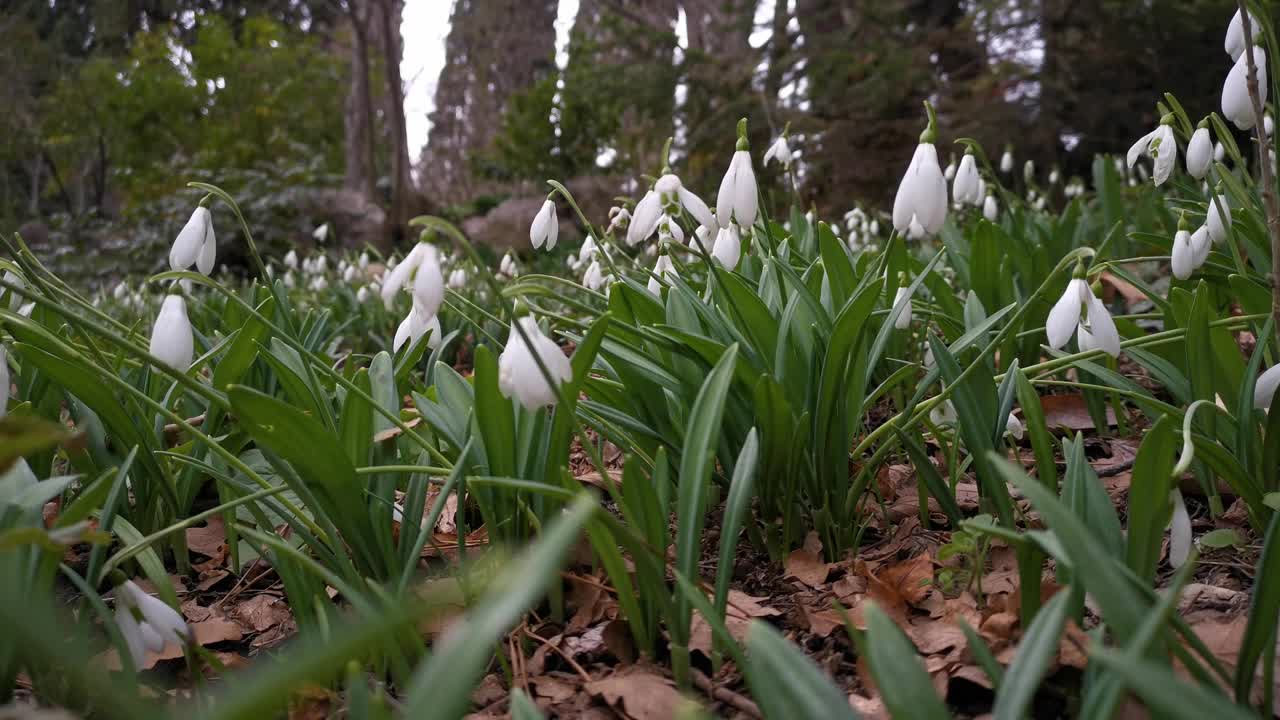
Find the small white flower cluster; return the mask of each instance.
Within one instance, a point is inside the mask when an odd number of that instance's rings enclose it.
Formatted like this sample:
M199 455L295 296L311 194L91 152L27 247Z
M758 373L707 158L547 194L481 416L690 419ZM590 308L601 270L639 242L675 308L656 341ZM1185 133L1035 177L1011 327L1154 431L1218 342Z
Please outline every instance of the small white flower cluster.
M858 206L844 214L844 221L848 235L846 242L850 249L856 252L861 251L874 251L878 249L881 229L879 220L874 216L869 214Z
M445 284L439 253L435 246L425 241L420 241L401 262L384 274L380 292L385 306L389 311L393 306L398 293L407 286L411 289L412 301L410 310L397 328L393 341L393 352L397 352L407 341L411 346L428 333L427 346L431 348L437 347L442 334L438 314L444 298Z

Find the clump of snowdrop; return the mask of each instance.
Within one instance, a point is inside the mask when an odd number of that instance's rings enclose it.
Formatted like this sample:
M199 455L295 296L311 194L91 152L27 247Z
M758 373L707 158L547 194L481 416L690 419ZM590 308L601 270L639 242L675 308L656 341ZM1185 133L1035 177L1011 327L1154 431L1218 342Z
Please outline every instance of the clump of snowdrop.
M1177 154L1177 144L1172 125L1174 121L1173 113L1164 116L1156 129L1136 141L1128 151L1126 158L1127 165L1132 169L1139 158L1145 155L1153 159L1154 169L1154 185L1159 186L1167 180L1176 162Z
M468 279L468 275L465 269L460 267L456 267L449 273L446 284L449 289L459 290L466 287Z
M148 594L130 579L116 587L115 621L125 640L135 667L145 663L147 652L159 653L171 645L182 645L192 640L194 636L182 616L165 602Z
M1233 61L1238 61L1245 51L1245 40L1241 13L1238 8L1228 25L1224 41L1224 49ZM1262 26L1251 11L1249 15L1250 25L1256 42Z
M317 243L322 243L326 242L330 234L330 225L326 222L313 229L312 236Z
M509 278L513 278L519 275L518 266L512 253L508 251L501 260L499 266L499 274Z
M170 294L165 298L152 329L149 348L150 354L178 372L186 372L192 363L194 348L193 331L188 317L184 297L176 292Z
M211 211L201 203L193 212L173 243L169 256L169 262L171 270L185 270L194 265L201 274L208 276L213 270L216 259L216 242Z
M952 195L954 202L961 204L980 205L983 199L982 192L982 181L978 171L972 149L968 149L964 155L955 173L952 185Z
M1096 296L1085 278L1084 265L1077 264L1075 271L1063 294L1050 311L1046 324L1047 341L1052 349L1061 349L1073 335L1077 335L1081 352L1100 348L1113 357L1118 357L1120 350L1120 337L1109 312L1104 303Z
M1206 261L1210 245L1209 232L1207 226L1203 225L1193 233L1189 231L1189 226L1185 212L1179 220L1178 229L1174 238L1171 256L1171 268L1174 276L1180 280L1185 280Z
M506 345L498 360L499 388L505 397L517 399L523 407L531 411L557 403L557 386L572 378L572 367L570 361L557 344L543 333L533 316L528 313L522 302L517 302L515 313L516 317L511 326ZM546 375L538 363L539 359L546 370Z
M945 222L947 211L947 184L938 162L936 146L936 118L932 105L926 101L925 105L929 118L927 128L921 133L919 142L912 159L901 181L896 195L892 213L894 229L913 238L936 233Z
M775 161L782 165L783 169L790 169L793 159L793 155L787 140L787 129L784 129L783 133L777 137L767 150L763 158L763 164L766 166Z
M1221 101L1223 115L1234 123L1240 130L1248 130L1255 127L1257 120L1247 86L1248 70L1248 58L1242 52L1228 74L1223 87ZM1253 45L1253 59L1257 70L1258 92L1261 104L1265 105L1269 88L1266 63L1267 59L1266 51L1260 45Z
M411 292L412 298L410 311L402 321L393 340L393 352L398 351L406 341L416 343L426 332L432 332L427 345L434 348L434 343L438 343L441 332L437 314L443 302L445 287L438 251L430 243L422 242L411 252L418 253ZM407 261L398 267L397 271L411 263Z
M631 214L627 208L619 206L612 206L608 212L609 222L605 233L611 235L617 232L626 232L631 222Z
M757 185L752 164L747 137L747 123L745 118L738 122L736 148L728 168L722 180L717 197L716 218L723 229L734 223L744 229L748 229L754 224L758 211Z
M1016 440L1020 441L1024 438L1025 430L1023 422L1011 411L1008 416L1006 422L1006 432Z
M736 224L721 228L718 232L711 253L711 257L726 269L731 271L735 269L741 257L741 237Z
M671 219L682 217L683 211L688 211L695 221L708 227L718 227L717 221L708 206L695 194L683 186L681 179L667 168L663 168L663 173L637 205L627 229L626 241L629 246L634 246L653 235L664 215Z
M553 250L556 244L558 236L558 227L559 223L556 212L555 203L549 195L533 219L530 228L530 239L534 249L541 249L544 245L547 251Z

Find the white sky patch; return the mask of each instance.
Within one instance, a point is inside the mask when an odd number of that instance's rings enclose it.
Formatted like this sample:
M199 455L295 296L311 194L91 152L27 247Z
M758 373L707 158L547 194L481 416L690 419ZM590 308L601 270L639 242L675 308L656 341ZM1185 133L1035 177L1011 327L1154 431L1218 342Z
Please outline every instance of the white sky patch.
M430 128L429 115L434 109L434 97L440 74L446 62L446 43L454 0L407 0L403 11L401 31L403 39L403 54L401 64L401 73L405 88L405 109L408 144L411 162L416 162L423 147L427 144Z

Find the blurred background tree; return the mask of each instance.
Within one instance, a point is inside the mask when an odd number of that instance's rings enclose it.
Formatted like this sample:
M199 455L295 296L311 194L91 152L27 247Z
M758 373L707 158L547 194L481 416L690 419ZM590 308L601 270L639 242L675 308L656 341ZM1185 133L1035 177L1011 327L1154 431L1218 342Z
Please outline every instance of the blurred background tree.
M1084 176L1095 152L1120 152L1155 123L1158 93L1170 89L1196 118L1218 108L1222 80L1231 66L1221 42L1234 0L579 0L558 49L555 19L573 4L555 0L0 0L0 104L0 223L67 244L122 250L121 267L134 255L154 265L156 254L138 251L139 236L165 243L184 219L192 198L178 192L189 179L210 179L247 198L270 243L306 241L315 223L337 221L343 243L390 245L411 215L424 209L478 222L468 228L487 241L512 243L524 205L499 206L543 196L549 176L568 181L593 219L602 218L613 195L637 191L640 175L658 172L663 140L675 137L673 161L687 184L710 197L729 158L737 117L748 117L757 154L790 122L802 200L830 218L858 204L886 208L923 123L920 101L931 97L940 109L943 148L957 137L977 137L993 156L1011 143L1019 160ZM450 23L427 144L416 158L406 139L403 93L401 20L405 3L450 3ZM484 214L508 220L485 230Z

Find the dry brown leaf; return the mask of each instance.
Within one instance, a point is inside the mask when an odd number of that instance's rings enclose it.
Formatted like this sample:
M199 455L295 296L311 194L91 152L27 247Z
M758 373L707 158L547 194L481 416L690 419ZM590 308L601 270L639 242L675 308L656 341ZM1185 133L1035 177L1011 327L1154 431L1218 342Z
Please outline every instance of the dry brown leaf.
M225 642L234 642L243 639L242 628L237 623L220 616L214 616L202 621L190 624L194 639L197 644L204 646ZM159 653L148 652L145 660L139 665L138 670L150 669L159 661L181 658L185 656L184 648L175 644L169 644ZM108 670L118 670L122 668L117 651L113 648L98 656Z
M1095 428L1093 421L1089 414L1083 395L1078 393L1050 395L1041 397L1041 402L1045 417L1046 424L1051 428L1064 428L1070 430L1091 430ZM1115 418L1113 410L1109 405L1106 410L1106 418L1109 425L1115 425Z
M594 486L603 490L608 491L613 487L620 488L622 481L622 471L613 469L606 468L607 478L596 471L587 472L577 476L575 479L582 483Z
M868 720L890 720L890 714L882 699L878 696L871 698L856 694L852 694L848 697L850 705L859 716Z
M777 616L782 614L780 610L760 604L767 598L750 596L735 589L730 589L727 598L728 602L724 622L730 634L739 641L745 640L746 635L751 619ZM695 609L692 618L689 649L700 651L709 656L713 647L711 627Z
M892 566L868 578L871 583L871 594L878 600L877 586L881 594L888 592L893 599L886 598L886 601L914 606L920 604L933 589L933 565L931 553L925 552Z
M821 559L822 544L816 532L810 531L807 535L802 547L789 554L784 563L785 577L791 577L810 587L816 587L824 583L832 566Z
M280 598L265 594L261 594L237 604L230 614L251 630L261 633L279 625L292 618L287 602Z
M610 706L633 720L666 720L677 716L679 708L686 702L680 695L671 681L639 666L631 666L611 676L584 685L587 692L602 699Z
M472 692L471 697L473 704L478 707L485 707L507 696L508 692L498 674L491 673L484 676L481 681Z
M810 632L819 637L827 637L832 632L843 625L843 618L836 610L827 610L815 611L802 608L803 613L808 623Z
M223 558L226 553L226 543L225 530L222 518L216 515L209 518L206 524L200 527L191 527L186 530L186 541L189 550L210 558Z
M576 694L577 688L572 684L552 675L543 675L531 679L531 684L534 689L536 696L547 699L553 703L558 703L567 700Z

